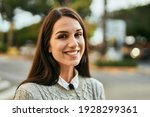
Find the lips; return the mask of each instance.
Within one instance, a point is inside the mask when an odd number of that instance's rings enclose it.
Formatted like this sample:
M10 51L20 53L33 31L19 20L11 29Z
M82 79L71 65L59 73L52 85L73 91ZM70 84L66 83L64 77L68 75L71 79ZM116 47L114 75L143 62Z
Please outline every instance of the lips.
M79 52L79 50L73 50L64 52L66 54L72 56L76 56Z

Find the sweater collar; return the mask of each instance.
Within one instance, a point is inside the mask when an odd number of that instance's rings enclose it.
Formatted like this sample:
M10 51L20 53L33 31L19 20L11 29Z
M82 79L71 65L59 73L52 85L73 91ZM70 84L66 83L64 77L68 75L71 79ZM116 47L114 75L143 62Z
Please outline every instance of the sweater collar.
M78 72L75 68L75 75L71 81L70 83L66 82L60 75L59 77L58 84L65 88L66 90L70 90L69 85L70 84L72 84L73 85L75 89L77 89L79 84L78 77Z

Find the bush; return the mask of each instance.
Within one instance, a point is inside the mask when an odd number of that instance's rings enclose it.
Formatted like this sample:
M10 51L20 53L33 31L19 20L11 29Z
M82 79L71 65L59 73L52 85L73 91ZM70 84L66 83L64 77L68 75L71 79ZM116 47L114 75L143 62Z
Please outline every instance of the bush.
M35 44L37 40L38 34L40 27L41 23L37 23L39 24L34 24L28 27L25 27L19 30L15 30L14 35L14 45L17 46L21 46L25 45L28 41L30 41Z
M137 60L129 59L123 59L125 60L117 61L102 61L98 60L94 63L98 66L119 66L117 67L122 66L134 66L132 67L137 66L138 62Z
M7 50L7 45L5 44L0 44L0 52L6 52Z

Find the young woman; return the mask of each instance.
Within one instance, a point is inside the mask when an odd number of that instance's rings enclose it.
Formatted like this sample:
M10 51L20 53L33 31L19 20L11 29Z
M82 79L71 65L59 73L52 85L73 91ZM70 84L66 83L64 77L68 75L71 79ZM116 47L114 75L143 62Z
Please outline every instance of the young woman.
M63 7L59 7L61 8L56 8L50 11L46 17L41 27L38 38L37 47L31 70L28 77L18 88L15 95L14 99L23 100L25 99L30 100L96 100L105 99L103 86L100 82L93 78L90 78L89 67L88 52L86 32L84 24L80 16L73 10L69 8Z

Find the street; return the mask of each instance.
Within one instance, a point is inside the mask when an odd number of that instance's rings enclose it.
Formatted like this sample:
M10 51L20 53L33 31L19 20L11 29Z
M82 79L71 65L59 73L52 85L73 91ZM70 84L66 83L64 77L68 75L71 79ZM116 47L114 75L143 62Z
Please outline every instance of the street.
M126 68L124 69L120 68L114 69L116 68L109 68L107 69L99 69L98 71L94 71L92 72L92 76L99 80L103 83L105 89L106 99L111 99L118 100L122 99L129 100L139 100L150 99L150 70L149 73L145 73L144 71L139 70L139 68Z
M27 59L12 57L4 56L0 56L0 99L12 99L14 95L16 89L20 82L24 80L25 79L26 79L28 72L31 66L31 61L27 60Z
M104 86L106 97L106 99L118 100L122 99L141 100L146 99L150 99L150 72L149 65L145 64L141 64L136 68L109 68L111 67L103 68L97 68L94 66L91 67L92 78L93 77L102 82ZM20 82L24 80L27 76L31 66L31 60L22 58L10 57L4 56L0 56L0 99L12 99L14 95L16 89Z

